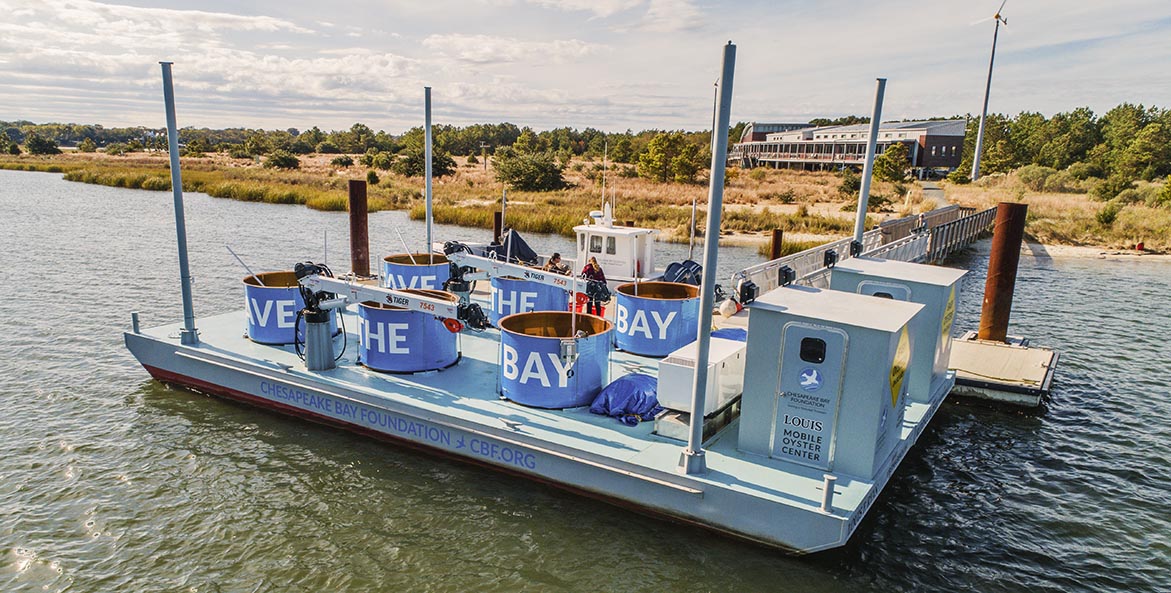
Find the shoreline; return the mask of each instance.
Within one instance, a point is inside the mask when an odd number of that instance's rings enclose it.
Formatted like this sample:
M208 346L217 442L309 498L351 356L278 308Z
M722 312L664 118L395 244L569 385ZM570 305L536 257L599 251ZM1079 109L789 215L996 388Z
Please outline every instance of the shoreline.
M249 183L240 179L206 188L196 178L205 171L197 171L184 182L194 181L186 191L201 191L218 198L299 205L323 211L345 211L344 192L330 188L309 188L294 182L277 196L260 195L236 196L227 191ZM1064 258L1093 258L1123 261L1144 260L1171 261L1171 254L1162 252L1139 251L1103 246L1094 246L1038 243L1026 241L1021 253L1039 259ZM771 231L727 229L721 233L719 244L727 246L766 248L771 240ZM78 169L89 163L61 163L45 158L27 160L22 167L4 166L0 168L17 171L54 173L68 175L71 169ZM807 246L834 241L849 237L844 234L824 234L784 230L784 243L795 243ZM728 210L755 210L773 208L779 211L798 207L790 204L758 204L728 204ZM687 243L687 237L677 237L678 229L672 226L664 227L647 226L658 231L660 241L674 243ZM371 208L371 212L385 209L411 211L414 201L393 198L387 203ZM123 183L96 179L67 179L74 182L139 189ZM990 239L981 239L972 245L982 253L990 253ZM308 190L316 196L298 203L293 193ZM827 214L837 209L837 204L814 204L815 209L825 210ZM149 191L169 190L169 179L165 179L167 187L140 187ZM480 229L480 225L463 225L455 220L445 223ZM275 180L266 180L255 184L285 185ZM892 215L875 213L867 215L881 220ZM139 177L162 176L160 171ZM703 244L703 237L696 237L696 244ZM337 198L330 196L323 195L337 192ZM530 231L534 229L521 228L517 230Z
M1025 257L1030 257L1038 260L1053 259L1101 259L1113 261L1140 261L1171 262L1171 254L1159 253L1154 253L1147 251L1123 250L1101 247L1048 244L1026 241L1022 245L1021 254ZM991 253L991 238L983 238L973 243L971 247L983 256Z

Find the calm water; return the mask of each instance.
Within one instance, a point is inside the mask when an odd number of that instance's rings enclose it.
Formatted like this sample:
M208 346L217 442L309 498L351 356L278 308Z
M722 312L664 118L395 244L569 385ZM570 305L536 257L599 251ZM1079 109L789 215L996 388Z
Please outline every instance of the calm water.
M58 175L0 171L0 492L0 591L654 591L1171 591L1171 358L1166 352L1171 264L1023 258L1012 331L1062 350L1058 383L1047 415L1026 416L949 403L907 459L847 549L800 560L637 515L531 483L153 383L122 346L120 336L135 308L147 326L181 319L169 194L66 183ZM322 258L322 229L330 236L330 262L346 262L346 218L296 207L240 203L192 194L187 203L197 315L238 306L242 272L223 247L228 243L256 269L287 268L293 261ZM401 250L395 227L413 247L421 244L422 229L399 213L377 213L370 220L375 254ZM954 263L971 269L959 311L957 329L975 328L985 261L970 255ZM534 240L541 251L569 247L559 237ZM753 252L724 250L721 258L755 262ZM437 238L456 236L452 229L439 228Z

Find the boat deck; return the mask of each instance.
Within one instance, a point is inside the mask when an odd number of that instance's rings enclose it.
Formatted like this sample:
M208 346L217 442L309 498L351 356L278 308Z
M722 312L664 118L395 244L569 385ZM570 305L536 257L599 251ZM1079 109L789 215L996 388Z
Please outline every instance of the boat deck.
M255 344L244 335L246 312L238 311L197 320L201 343L193 347L179 345L180 323L127 334L127 343L157 378L193 376L209 371L172 370L161 374L152 369L152 357L136 349L137 337L164 344L171 357L252 378L251 400L275 400L278 409L330 423L348 425L429 446L482 463L500 466L578 491L584 491L758 541L801 552L830 548L846 540L937 407L914 404L907 410L903 440L892 455L889 469L871 481L838 474L830 513L821 511L825 471L737 451L738 421L734 421L707 444L707 474L682 476L676 470L683 443L654 434L652 421L629 428L613 418L590 413L587 408L550 410L521 406L498 397L499 334L493 328L480 333L464 330L459 337L462 360L445 370L405 375L376 372L358 364L357 314L344 312L346 350L334 370L308 372L292 347ZM617 491L538 471L517 451L540 454L621 479L638 481L643 489L666 490L684 498L661 509ZM802 516L790 529L809 531L781 541L767 533L775 527L736 524L745 518L713 520L710 514L743 515L745 509L714 502L731 493L743 495L762 508L788 508L787 514L768 514L772 517ZM657 376L658 360L615 350L610 361L610 381L635 371ZM392 421L367 410L381 410L401 418ZM445 431L403 423L402 416ZM240 380L216 378L207 385L221 385ZM498 445L475 444L478 434ZM744 319L738 315L730 325L744 325ZM175 381L198 387L201 381ZM775 521L748 516L748 521ZM722 507L704 511L706 504Z

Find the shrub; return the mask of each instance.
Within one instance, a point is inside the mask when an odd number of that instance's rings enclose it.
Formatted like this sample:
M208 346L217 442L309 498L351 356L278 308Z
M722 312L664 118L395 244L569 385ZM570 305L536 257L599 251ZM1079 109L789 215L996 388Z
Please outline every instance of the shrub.
M1164 185L1153 197L1153 199L1148 199L1147 205L1154 207L1171 207L1171 174L1166 179Z
M300 161L295 155L283 150L274 150L265 161L263 166L267 168L292 169L297 169L300 165Z
M330 164L334 166L344 167L348 167L353 166L354 162L353 158L348 155L342 155L331 159Z
M1044 191L1045 185L1050 176L1058 172L1054 168L1032 164L1019 168L1016 173L1019 180L1029 189L1037 192Z
M548 191L561 189L566 186L562 173L562 168L556 161L551 153L518 152L510 149L501 149L496 156L496 179L509 185L512 189L532 191Z
M1094 177L1100 178L1104 176L1101 168L1095 164L1082 162L1078 162L1070 165L1066 170L1072 177L1079 180L1083 180Z
M471 154L470 156L469 154L467 161L466 161L468 165L472 165L479 164L479 160L476 156L475 154Z
M849 197L856 196L860 190L861 186L861 178L851 169L847 168L842 171L840 176L841 180L838 189L839 194L845 197Z
M1045 179L1042 191L1049 193L1084 193L1084 190L1078 180L1067 171L1059 171Z
M377 185L380 181L379 177L374 170L368 170L366 177L367 183L370 185Z
M78 152L89 153L96 152L97 146L95 142L90 138L85 138L82 142L78 144L77 148Z
M1124 204L1117 200L1111 200L1098 211L1095 216L1097 222L1103 226L1111 226L1115 221L1120 211L1124 208Z
M965 171L963 168L957 168L956 170L947 175L947 180L958 185L963 185L971 182L970 174L970 170Z
M1120 193L1125 190L1133 187L1133 180L1126 176L1117 173L1111 175L1102 182L1094 187L1092 194L1094 197L1102 201L1108 201L1114 198Z
M379 152L370 157L370 166L385 171L391 169L395 162L395 157L385 152Z
M405 151L403 156L393 160L391 167L395 172L408 177L416 177L425 175L425 152L423 147L409 148ZM432 153L432 177L441 177L453 174L456 169L456 163L445 151L434 149Z
M1141 202L1143 201L1142 195L1140 194L1139 190L1132 188L1121 191L1113 200L1123 204L1131 204Z
M38 133L33 132L28 135L25 140L25 148L29 154L36 155L49 155L60 154L61 152L56 143L49 139L41 137Z
M767 170L763 168L758 167L751 170L748 175L750 179L757 182L764 181L767 177Z
M337 145L330 141L322 141L317 144L315 148L315 152L322 154L339 154L341 151Z
M228 145L227 151L230 158L237 159L251 159L252 155L239 144Z

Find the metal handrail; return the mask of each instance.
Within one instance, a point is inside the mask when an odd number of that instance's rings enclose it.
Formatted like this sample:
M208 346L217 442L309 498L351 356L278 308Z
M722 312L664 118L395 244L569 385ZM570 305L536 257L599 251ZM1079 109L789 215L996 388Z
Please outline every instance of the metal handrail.
M925 225L915 229L907 236L883 244L883 233L880 227L863 234L862 255L900 261L930 263L940 261L955 251L972 243L981 233L990 228L995 217L996 207L973 213L973 209L950 206L927 213L923 218ZM745 268L733 274L731 281L732 287L738 287L742 281L751 280L764 293L779 285L779 270L786 265L793 270L796 284L827 288L830 271L825 265L825 252L835 251L839 261L850 257L849 246L852 239L846 238L822 245L797 253ZM966 216L941 224L935 224L939 217L953 216L957 212Z

